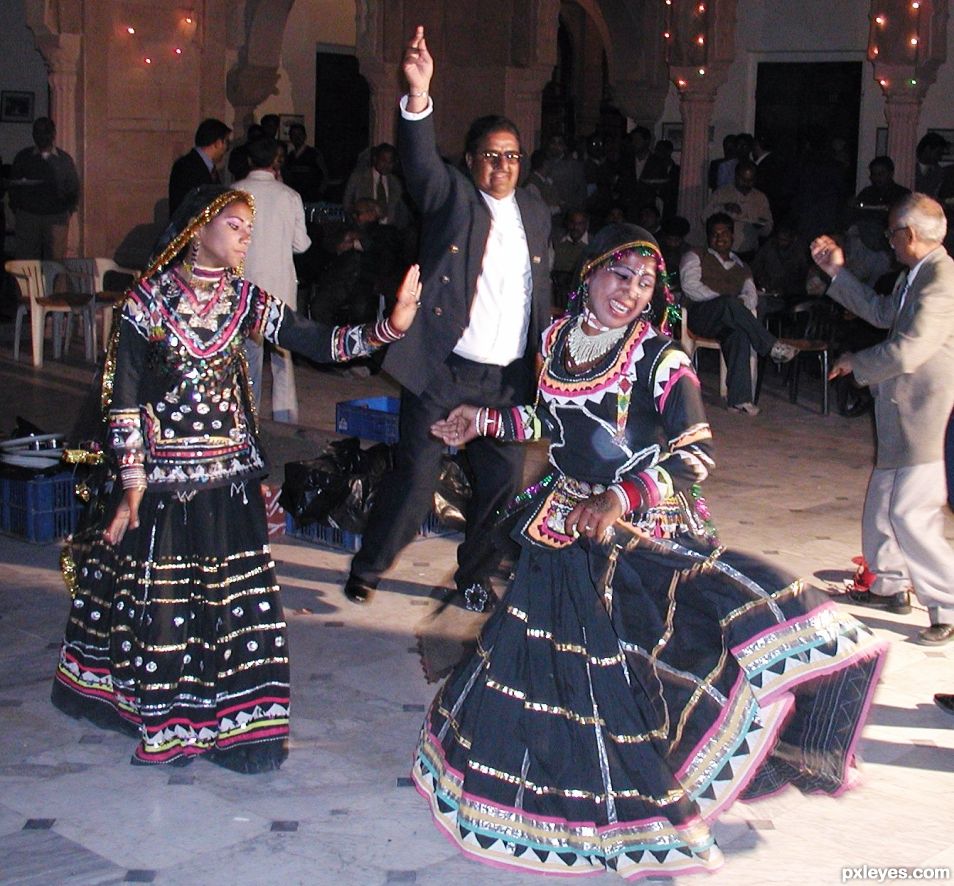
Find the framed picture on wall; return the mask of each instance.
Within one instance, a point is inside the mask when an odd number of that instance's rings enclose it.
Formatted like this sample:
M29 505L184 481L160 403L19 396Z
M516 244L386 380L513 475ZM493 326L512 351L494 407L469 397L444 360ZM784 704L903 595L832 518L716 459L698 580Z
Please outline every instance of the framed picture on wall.
M661 139L670 141L673 145L674 154L682 151L683 126L682 122L663 122L661 125Z
M31 123L34 118L34 93L27 91L4 91L0 92L0 121L15 123Z
M289 142L289 129L292 124L298 123L304 126L305 119L304 115L292 114L282 114L278 116L280 121L279 128L279 133L278 138L283 141Z

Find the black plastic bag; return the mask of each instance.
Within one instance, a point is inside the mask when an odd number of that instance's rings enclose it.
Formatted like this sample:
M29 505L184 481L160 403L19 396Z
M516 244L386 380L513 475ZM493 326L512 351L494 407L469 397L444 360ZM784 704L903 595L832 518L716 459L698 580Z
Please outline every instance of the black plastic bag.
M363 450L357 437L331 442L319 456L311 460L285 464L285 479L278 503L301 525L321 522L344 531L359 534L363 533L375 498L385 474L392 468L395 447L380 443ZM444 455L438 484L434 497L434 509L441 522L453 528L462 529L471 488L457 456Z
M362 451L358 438L331 441L319 456L311 460L285 464L285 480L279 500L280 505L301 525L321 521L350 532L359 533L363 531L371 504L373 492L381 476L392 466L391 448L382 443Z

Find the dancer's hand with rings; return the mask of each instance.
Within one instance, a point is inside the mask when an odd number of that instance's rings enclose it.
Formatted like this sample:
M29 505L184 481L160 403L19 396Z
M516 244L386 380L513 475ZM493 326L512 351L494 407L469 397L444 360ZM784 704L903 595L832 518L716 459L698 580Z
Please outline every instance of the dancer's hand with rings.
M127 529L135 529L139 527L138 511L144 492L143 488L131 488L126 490L114 516L109 525L104 532L105 541L111 545L117 545L123 538Z
M566 533L575 537L581 536L607 542L612 536L612 525L623 515L623 509L617 496L612 491L605 491L583 501L572 510L565 520Z
M476 418L479 411L478 407L464 404L453 409L446 419L440 420L432 424L430 431L433 436L439 439L446 445L459 447L474 439L479 435L476 423Z

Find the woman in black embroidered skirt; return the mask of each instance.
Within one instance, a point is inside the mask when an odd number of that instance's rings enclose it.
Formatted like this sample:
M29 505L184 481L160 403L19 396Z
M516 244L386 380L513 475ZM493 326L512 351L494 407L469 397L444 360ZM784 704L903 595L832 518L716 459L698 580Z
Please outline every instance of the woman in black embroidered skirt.
M157 247L148 270L127 295L105 365L102 399L108 430L107 458L116 460L117 483L106 483L92 506L101 516L99 526L67 548L63 564L74 596L53 687L53 703L67 713L140 736L132 762L182 764L203 753L219 764L246 773L278 768L285 756L289 725L289 673L287 637L269 546L260 482L265 470L242 344L252 334L324 362L352 359L401 337L413 319L419 299L418 268L409 269L390 319L364 326L326 327L303 319L240 274L252 230L253 199L244 192L211 186L193 191L178 210Z
M758 798L792 783L803 790L835 794L851 784L854 749L885 650L866 627L842 612L826 596L756 560L721 551L699 486L713 466L711 436L690 359L645 314L666 270L652 235L632 225L611 225L599 233L585 253L575 307L546 331L538 404L501 411L462 405L432 429L449 444L460 445L480 434L516 441L550 437L550 472L517 498L511 516L522 552L511 587L483 629L476 654L448 677L426 717L412 771L418 789L429 800L436 822L465 853L487 863L546 873L587 875L608 867L626 878L675 875L717 868L722 860L709 823L738 797Z

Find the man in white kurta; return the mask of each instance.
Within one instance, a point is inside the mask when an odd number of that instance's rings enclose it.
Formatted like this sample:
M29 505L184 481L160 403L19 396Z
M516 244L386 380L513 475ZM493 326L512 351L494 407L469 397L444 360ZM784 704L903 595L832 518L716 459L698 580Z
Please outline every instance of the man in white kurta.
M245 263L244 277L295 309L297 300L297 277L292 255L309 249L311 242L306 230L303 203L298 193L278 180L279 145L274 139L266 138L249 144L249 156L252 169L247 177L235 183L233 187L253 194L255 205L254 229ZM276 422L298 423L298 406L291 352L274 346L271 350L272 391L272 417ZM246 343L246 351L256 403L260 406L263 357L263 346L249 339Z

